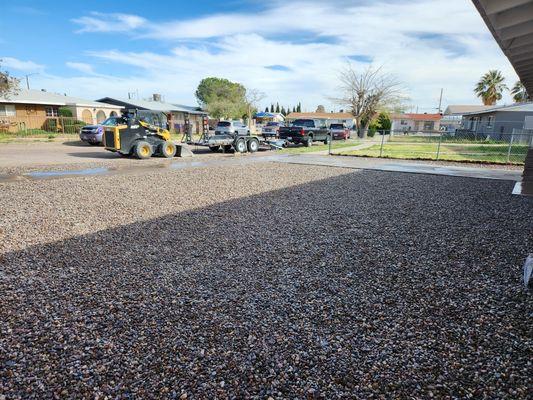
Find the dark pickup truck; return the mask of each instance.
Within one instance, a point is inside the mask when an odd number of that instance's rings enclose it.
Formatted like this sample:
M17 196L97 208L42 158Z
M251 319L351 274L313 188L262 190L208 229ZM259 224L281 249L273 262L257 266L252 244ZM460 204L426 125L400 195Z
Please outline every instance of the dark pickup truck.
M313 141L322 141L327 145L331 139L331 136L324 122L320 120L310 119L297 119L289 126L279 128L279 138L284 139L288 142L298 144L302 143L307 147L311 146Z

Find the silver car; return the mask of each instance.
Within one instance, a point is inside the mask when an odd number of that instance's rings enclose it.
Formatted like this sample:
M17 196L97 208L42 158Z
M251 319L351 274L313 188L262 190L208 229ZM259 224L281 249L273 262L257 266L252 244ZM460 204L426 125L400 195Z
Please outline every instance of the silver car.
M250 131L248 127L242 123L238 121L219 121L216 127L215 131L215 135L238 135L245 136L250 134Z

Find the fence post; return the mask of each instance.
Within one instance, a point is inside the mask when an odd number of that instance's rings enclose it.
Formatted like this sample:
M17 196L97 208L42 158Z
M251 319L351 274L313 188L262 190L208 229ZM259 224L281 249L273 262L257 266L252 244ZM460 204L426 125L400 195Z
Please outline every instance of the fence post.
M382 131L381 132L381 136L382 136L381 140L380 155L379 157L381 158L383 153L384 140L385 134L386 131L384 130Z
M444 133L440 132L439 137L438 145L437 149L436 160L439 160L440 150L442 139L443 134Z
M507 156L507 162L509 165L510 161L510 158L512 146L513 141L514 137L514 135L512 132L511 137L509 144Z

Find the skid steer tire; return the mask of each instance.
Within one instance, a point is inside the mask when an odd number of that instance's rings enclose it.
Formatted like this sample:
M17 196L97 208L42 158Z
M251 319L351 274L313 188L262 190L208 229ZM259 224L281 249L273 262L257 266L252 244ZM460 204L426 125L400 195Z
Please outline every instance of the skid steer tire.
M165 158L173 158L175 155L177 150L176 145L172 142L170 141L166 141L160 145L160 154Z
M209 146L209 149L213 152L218 152L220 148L220 146L216 145L218 146Z
M135 144L134 153L138 159L147 159L151 157L153 153L152 147L151 146L148 142L144 141L140 141Z

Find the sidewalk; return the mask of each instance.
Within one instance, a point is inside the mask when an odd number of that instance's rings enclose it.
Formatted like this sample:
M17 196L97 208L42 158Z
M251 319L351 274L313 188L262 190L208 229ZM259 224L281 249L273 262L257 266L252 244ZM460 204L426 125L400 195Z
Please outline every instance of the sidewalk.
M477 178L484 179L494 179L516 181L521 181L522 169L501 169L486 167L464 167L460 166L423 163L410 160L394 160L378 158L355 157L343 156L332 156L317 154L313 154L299 154L282 157L274 161L297 164L319 165L355 169L360 169L399 172L427 174Z

